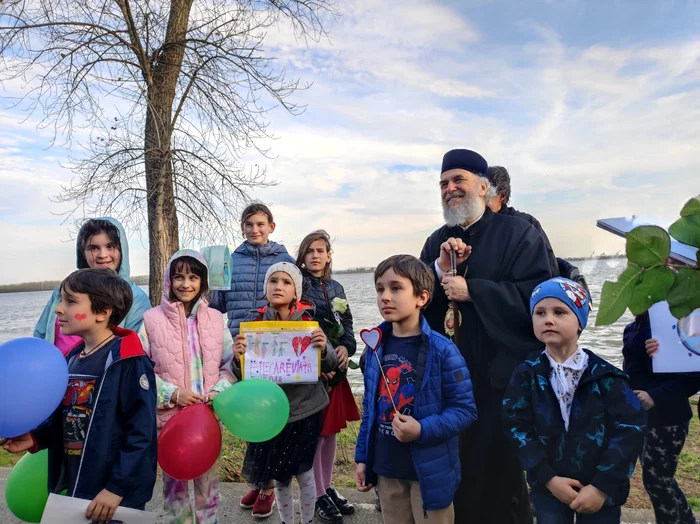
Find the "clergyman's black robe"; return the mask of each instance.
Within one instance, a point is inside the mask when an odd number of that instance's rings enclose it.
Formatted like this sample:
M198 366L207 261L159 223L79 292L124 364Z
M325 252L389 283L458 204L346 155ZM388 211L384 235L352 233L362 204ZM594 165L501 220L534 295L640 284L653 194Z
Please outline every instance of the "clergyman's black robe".
M434 262L438 258L441 244L451 237L459 238L472 247L472 254L458 268L458 274L466 278L471 301L458 303L462 317L460 348L472 375L476 374L483 378L495 389L505 389L513 370L533 351L543 346L534 336L529 309L530 296L536 285L552 277L543 238L534 227L519 218L497 214L486 208L483 217L468 228L443 226L432 234L425 243L420 258L434 270ZM444 318L450 304L438 279L430 304L424 313L432 329L444 334Z
M460 455L462 480L454 499L455 523L502 524L526 524L532 522L526 485L521 466L511 444L505 437L501 416L503 393L515 367L533 351L544 348L534 336L529 309L530 296L536 285L552 277L544 239L535 228L520 218L494 213L487 207L482 218L468 228L443 226L431 235L426 242L420 258L435 270L434 262L438 258L441 244L451 237L458 237L473 248L468 259L458 267L458 274L466 277L471 301L458 303L462 316L459 348L467 362L472 380L479 418L474 425L460 436ZM425 314L432 329L444 334L444 319L449 303L438 280L433 295Z
M498 214L502 214L519 218L528 222L540 233L544 240L553 277L560 275L559 263L558 262L550 242L540 222L533 216L527 213L517 210L512 207L503 204Z

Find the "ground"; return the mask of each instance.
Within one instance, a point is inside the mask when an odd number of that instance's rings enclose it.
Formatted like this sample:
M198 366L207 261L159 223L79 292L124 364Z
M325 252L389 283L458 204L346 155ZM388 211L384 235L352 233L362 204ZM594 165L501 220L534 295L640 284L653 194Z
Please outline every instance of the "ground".
M700 422L695 415L692 420L689 435L680 458L677 478L694 510L700 512ZM355 488L354 473L354 450L360 423L351 423L338 437L338 446L334 476L334 485L340 488ZM242 482L240 475L241 467L245 453L245 443L240 440L224 429L221 468L221 481ZM641 480L641 469L638 464L632 478L630 495L625 507L630 508L649 509L651 505ZM20 457L16 455L12 455L0 449L0 468L14 465ZM691 400L694 413L697 413L697 397Z

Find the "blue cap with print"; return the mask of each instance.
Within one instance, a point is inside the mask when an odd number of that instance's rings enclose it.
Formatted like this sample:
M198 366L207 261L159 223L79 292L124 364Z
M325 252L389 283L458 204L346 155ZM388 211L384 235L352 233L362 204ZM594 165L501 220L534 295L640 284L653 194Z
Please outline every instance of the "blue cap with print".
M546 281L535 287L530 299L530 309L531 317L537 303L546 298L554 298L558 299L568 306L578 318L581 329L585 329L588 320L590 299L588 294L584 287L576 282L565 278L556 277Z

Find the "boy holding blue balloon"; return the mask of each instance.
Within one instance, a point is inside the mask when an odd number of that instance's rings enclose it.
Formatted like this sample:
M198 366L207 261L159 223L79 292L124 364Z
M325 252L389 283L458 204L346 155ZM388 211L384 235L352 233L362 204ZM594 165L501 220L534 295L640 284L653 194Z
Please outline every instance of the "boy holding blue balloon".
M33 453L48 447L48 492L59 493L66 490L69 496L90 500L85 518L108 523L119 505L142 510L152 495L157 470L156 425L156 392L153 365L143 350L138 335L133 331L117 327L131 308L133 297L130 285L110 269L83 269L70 274L60 286L61 300L55 310L62 334L79 336L82 340L67 355L69 377L66 391L62 401L49 419L33 431L7 441L3 447L8 451L15 453L28 450Z

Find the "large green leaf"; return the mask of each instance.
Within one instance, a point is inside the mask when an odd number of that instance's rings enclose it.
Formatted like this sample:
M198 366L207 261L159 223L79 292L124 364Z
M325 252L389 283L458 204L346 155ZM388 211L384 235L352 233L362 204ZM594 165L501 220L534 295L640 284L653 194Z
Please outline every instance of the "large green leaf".
M700 195L689 200L684 206L680 213L682 217L700 214Z
M661 266L650 269L644 272L641 277L641 281L635 286L630 300L628 306L631 312L635 315L639 315L647 311L652 305L665 299L675 280L675 273L668 267Z
M700 247L700 214L693 214L695 215L684 216L679 219L669 227L669 234L678 241L695 247Z
M626 236L626 253L629 261L646 268L665 263L670 253L670 238L667 232L663 228L656 226L640 226L630 231Z
M694 310L700 307L700 270L693 268L679 268L675 281L666 298L669 304L670 310L674 317L681 318L689 314Z
M613 323L620 318L625 311L632 297L635 286L637 285L643 272L641 267L633 262L629 262L628 266L619 277L617 282L606 281L603 285L600 302L596 318L596 325L608 325Z

